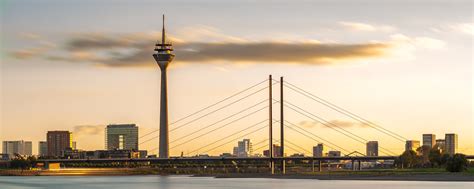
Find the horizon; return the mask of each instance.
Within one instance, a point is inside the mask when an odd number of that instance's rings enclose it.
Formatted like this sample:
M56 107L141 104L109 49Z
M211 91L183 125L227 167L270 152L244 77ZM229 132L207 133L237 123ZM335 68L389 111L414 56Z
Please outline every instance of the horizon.
M20 140L33 141L33 155L38 152L38 141L46 141L46 132L50 130L67 130L72 132L78 149L95 150L105 149L104 129L111 123L136 124L139 128L139 137L159 128L159 69L152 56L155 43L161 37L161 15L166 14L167 38L174 44L176 57L168 71L169 118L170 123L268 78L271 73L275 80L281 76L290 83L302 88L406 138L422 142L422 134L435 134L438 139L449 133L458 134L459 153L474 154L472 54L474 31L471 1L458 1L448 2L438 1L427 4L425 0L380 2L372 0L354 2L324 1L313 3L303 0L290 3L280 1L270 4L266 1L222 2L210 0L200 1L141 1L137 4L121 0L111 6L105 1L66 2L51 0L40 3L30 0L2 1L1 56L1 112L0 141ZM307 101L292 91L285 88L285 99L316 113L327 120L399 154L403 152L405 143L395 140L314 102ZM311 120L298 115L286 108L285 118L352 151L365 151L365 147ZM265 99L269 95L265 91L226 111L193 125L190 129L182 129L170 134L170 141L197 131L200 127L211 124L222 117ZM170 150L170 156L176 156L211 142L213 138L238 130L241 125L250 125L267 118L268 112L263 111L253 118L231 126L228 130L215 133L191 144ZM287 128L285 135L288 139L310 151L318 142L303 139ZM268 135L267 129L245 137L257 143ZM232 151L236 141L207 154L214 155ZM158 146L157 138L140 146L139 149L152 150ZM272 97L279 101L279 86L275 84ZM274 105L273 118L279 118L279 106ZM275 138L279 138L279 123L273 133ZM155 137L157 133L142 139L139 143ZM288 149L287 155L298 151Z

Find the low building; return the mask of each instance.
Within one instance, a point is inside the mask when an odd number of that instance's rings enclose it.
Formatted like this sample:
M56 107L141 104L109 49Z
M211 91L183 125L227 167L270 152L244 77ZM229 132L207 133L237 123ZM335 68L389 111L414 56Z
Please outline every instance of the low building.
M446 152L445 151L445 140L443 139L437 139L436 141L436 145L435 145L441 152L442 153Z
M273 144L272 147L273 147L272 150L273 157L281 157L281 147L279 145ZM269 150L265 150L264 149L263 154L265 157L270 157L270 155Z
M48 145L46 141L39 141L38 144L38 155L41 156L47 156L48 152Z
M340 157L341 155L341 151L329 151L328 153L328 157Z
M420 146L420 141L414 140L407 140L405 146L405 151L415 151L415 153Z

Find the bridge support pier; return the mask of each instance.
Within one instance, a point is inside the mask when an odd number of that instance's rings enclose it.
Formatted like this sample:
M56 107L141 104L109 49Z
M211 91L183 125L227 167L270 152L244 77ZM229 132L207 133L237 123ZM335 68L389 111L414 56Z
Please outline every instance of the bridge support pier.
M322 170L322 161L320 160L318 160L318 172L321 172Z
M353 160L351 160L351 167L352 171L353 171L357 170L355 168L355 161Z
M315 170L314 159L311 160L312 167L312 171L314 174Z
M358 169L360 172L361 168L361 162L362 161L358 160Z

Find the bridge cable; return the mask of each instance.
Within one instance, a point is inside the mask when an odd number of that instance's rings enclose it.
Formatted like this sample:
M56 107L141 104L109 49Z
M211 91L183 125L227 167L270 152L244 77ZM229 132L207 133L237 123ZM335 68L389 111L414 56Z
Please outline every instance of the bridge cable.
M290 89L315 101L331 109L347 116L363 124L371 127L376 130L385 134L392 137L393 138L402 142L406 142L404 141L408 140L404 137L379 125L372 122L358 115L336 105L320 97L313 94L294 85L288 82L285 82L285 86Z
M333 123L331 123L307 111L289 102L286 101L285 106L300 114L305 116L326 126L360 143L366 145L366 143L369 141L355 134L348 131ZM390 151L391 150L386 149L379 145L379 148L383 149L381 151L385 150L386 151L385 153L389 155L390 154L396 154ZM314 119L314 118L307 115L301 112L302 111L317 118L320 120L318 120ZM299 111L290 106L286 105L287 104L289 104L295 107L301 111ZM342 131L336 129L333 127L336 127L342 130ZM328 126L331 125L333 126ZM341 132L344 131L346 132ZM354 136L349 136L352 135Z

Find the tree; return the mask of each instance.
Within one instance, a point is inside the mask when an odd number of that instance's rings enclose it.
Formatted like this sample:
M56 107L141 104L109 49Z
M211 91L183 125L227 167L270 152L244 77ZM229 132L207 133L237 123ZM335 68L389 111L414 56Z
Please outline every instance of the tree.
M445 155L444 153L441 157L440 164L442 166L446 165L447 162L450 157L450 155L445 153Z
M429 157L431 149L431 147L427 146L424 145L424 146L419 147L417 150L418 154L421 154L421 164L424 166L431 166L431 163Z
M448 159L446 163L446 170L450 172L461 172L467 170L468 162L465 155L463 154L455 154Z
M436 166L440 166L442 165L442 161L441 159L442 157L441 152L440 150L436 148L432 148L430 151L429 156L429 160L432 166L434 165Z
M412 150L407 150L409 151L405 151L402 155L399 156L399 160L403 167L409 168L413 167L419 163L419 158L416 153L416 152Z

